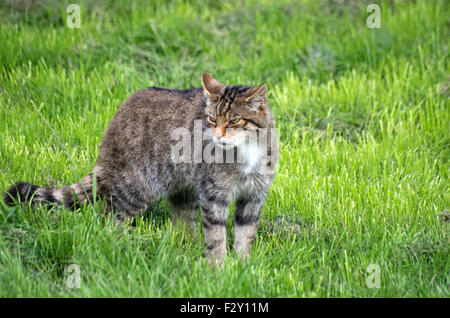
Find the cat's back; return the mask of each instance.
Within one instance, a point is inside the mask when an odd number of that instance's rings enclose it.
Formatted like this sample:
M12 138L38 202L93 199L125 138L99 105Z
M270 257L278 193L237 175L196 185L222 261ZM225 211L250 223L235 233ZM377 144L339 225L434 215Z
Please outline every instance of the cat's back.
M144 144L156 144L161 146L168 145L171 132L180 127L185 127L189 129L192 126L195 119L201 117L204 107L204 103L202 90L195 88L186 90L182 90L154 87L150 87L146 89L139 90L134 93L121 105L110 123L102 141L101 146L103 150L101 156L109 157L119 149L124 150L142 151Z
M150 112L152 111L159 112L175 112L180 111L186 108L191 109L199 104L202 99L202 90L197 88L182 90L159 87L149 87L149 88L137 91L128 98L119 110L134 111L142 110Z
M157 87L150 87L146 89L139 90L134 93L120 106L110 124L109 128L128 129L134 129L136 124L142 123L149 124L156 124L159 128L176 126L178 127L185 126L188 122L193 120L201 114L204 102L201 89L195 88L185 90L181 90Z

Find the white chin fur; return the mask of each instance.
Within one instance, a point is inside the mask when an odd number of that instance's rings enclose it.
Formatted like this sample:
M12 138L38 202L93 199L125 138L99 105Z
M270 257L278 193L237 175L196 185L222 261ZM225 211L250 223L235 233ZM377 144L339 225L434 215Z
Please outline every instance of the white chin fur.
M251 142L247 147L244 153L245 155L245 162L246 164L245 173L251 173L257 164L260 159L260 149L257 143L256 143Z
M229 150L235 147L239 146L239 144L236 144L228 140L224 139L219 140L215 137L213 135L212 139L215 144L216 145L220 148L227 150Z
M248 174L252 172L255 167L260 159L260 149L257 142L253 142L247 143L244 142L240 143L235 143L225 139L219 140L213 136L212 139L216 145L220 148L227 150L237 147L242 151L241 153L244 157L242 162L246 164L245 167L244 173Z

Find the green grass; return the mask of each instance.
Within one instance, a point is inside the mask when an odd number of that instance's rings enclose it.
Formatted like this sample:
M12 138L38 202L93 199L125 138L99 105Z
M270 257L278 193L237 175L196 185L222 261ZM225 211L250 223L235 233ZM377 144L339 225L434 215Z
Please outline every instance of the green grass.
M81 1L81 29L70 29L65 25L67 1L47 1L39 5L12 5L10 1L0 3L0 189L5 189L13 182L26 181L41 185L59 186L76 182L93 167L104 130L118 107L133 91L153 85L175 88L200 87L200 75L207 70L224 83L269 84L269 101L280 131L281 153L277 176L267 197L253 255L246 265L231 254L221 271L211 269L204 257L203 240L171 228L170 213L166 202L156 203L148 217L138 219L135 226L114 226L109 220L105 225L97 213L98 205L84 207L74 213L64 209L32 211L28 206L9 208L0 202L0 297L351 297L448 297L450 293L449 223L440 216L450 210L449 176L450 140L449 17L448 1L381 1L381 29L369 29L366 25L366 2L346 1L245 1L247 2L159 1L145 2ZM67 289L67 265L78 264L81 271L81 289ZM367 287L370 263L380 267L380 289ZM228 231L232 238L232 219Z

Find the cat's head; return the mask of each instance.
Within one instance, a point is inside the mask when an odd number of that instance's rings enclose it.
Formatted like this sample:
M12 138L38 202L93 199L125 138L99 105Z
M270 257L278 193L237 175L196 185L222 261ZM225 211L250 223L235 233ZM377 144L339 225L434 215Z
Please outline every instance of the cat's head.
M268 128L267 112L268 110L266 97L267 87L264 83L256 87L245 86L239 85L226 85L222 84L215 79L208 73L203 73L202 78L202 83L207 105L205 109L205 119L211 130L211 136L213 141L221 147L240 146L249 138L254 138L259 128Z

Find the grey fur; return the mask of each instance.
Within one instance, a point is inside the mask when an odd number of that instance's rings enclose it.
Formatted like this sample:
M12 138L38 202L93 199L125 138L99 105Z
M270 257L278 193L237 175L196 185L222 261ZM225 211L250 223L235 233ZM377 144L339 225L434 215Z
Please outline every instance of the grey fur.
M195 120L201 120L204 132L211 126L224 128L233 116L242 117L245 131L274 127L274 121L266 99L266 87L226 86L213 79L207 72L202 77L203 88L184 90L174 90L154 87L137 91L121 106L112 120L101 142L99 155L93 171L79 183L59 189L41 188L22 183L12 187L5 198L8 203L12 203L12 197L37 202L53 202L70 206L74 205L73 196L80 204L92 197L92 181L95 175L97 186L97 195L105 200L109 211L115 212L119 221L139 214L153 201L162 198L168 198L174 212L174 224L186 222L195 229L197 213L201 207L207 257L211 263L221 263L226 253L226 233L225 226L229 204L233 199L237 199L236 216L236 249L239 254L248 257L257 230L263 202L274 174L274 165L278 159L278 144L270 149L271 168L267 169L262 162L257 162L250 172L244 170L246 163L174 163L169 155L175 142L169 138L175 128L184 127L193 132ZM208 123L207 116L215 116L216 123Z

